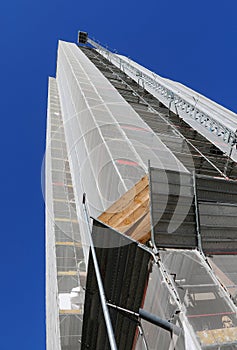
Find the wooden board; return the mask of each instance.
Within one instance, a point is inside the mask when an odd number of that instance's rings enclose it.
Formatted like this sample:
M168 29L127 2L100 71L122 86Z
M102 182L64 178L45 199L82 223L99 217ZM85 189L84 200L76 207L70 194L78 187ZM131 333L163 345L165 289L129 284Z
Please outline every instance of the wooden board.
M58 271L57 276L77 276L78 274L78 272L76 271Z
M227 328L208 330L196 332L200 340L202 345L207 345L222 344L226 344L230 343L237 342L237 327L230 327L232 328Z
M59 310L59 314L62 315L72 315L83 314L83 311L79 309L72 309L68 310Z
M119 199L103 213L98 217L99 220L112 227L118 231L127 234L132 238L142 243L147 242L150 238L150 207L149 188L149 184L148 175L146 175L136 184Z
M81 243L77 242L69 241L58 241L54 244L57 246L73 246L80 247L82 246Z

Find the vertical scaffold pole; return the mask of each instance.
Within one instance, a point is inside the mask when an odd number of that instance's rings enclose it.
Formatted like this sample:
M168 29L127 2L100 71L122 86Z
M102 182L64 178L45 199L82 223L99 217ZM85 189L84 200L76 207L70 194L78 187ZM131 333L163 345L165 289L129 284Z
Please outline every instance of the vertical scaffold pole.
M114 335L114 333L109 313L105 294L101 276L99 268L96 254L92 238L89 218L86 206L86 194L83 194L83 208L85 216L86 222L87 222L89 239L91 249L92 257L94 265L96 277L98 285L99 293L105 321L106 326L111 350L117 350L117 347Z
M199 212L199 207L197 193L197 189L196 174L194 170L193 172L193 181L194 197L195 213L196 223L197 237L197 241L198 249L202 254L202 247L201 234L200 229Z

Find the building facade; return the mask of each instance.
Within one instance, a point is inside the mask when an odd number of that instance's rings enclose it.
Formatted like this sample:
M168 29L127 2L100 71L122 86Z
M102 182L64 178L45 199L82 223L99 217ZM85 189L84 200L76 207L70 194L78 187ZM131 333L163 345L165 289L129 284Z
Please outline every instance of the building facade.
M47 350L106 349L168 349L237 349L237 319L236 315L237 275L236 261L237 247L237 186L236 115L181 84L161 77L123 56L111 53L92 40L84 32L86 45L59 41L56 78L49 78L46 151L45 156L46 246L46 288ZM155 315L161 319L161 326L155 319Z

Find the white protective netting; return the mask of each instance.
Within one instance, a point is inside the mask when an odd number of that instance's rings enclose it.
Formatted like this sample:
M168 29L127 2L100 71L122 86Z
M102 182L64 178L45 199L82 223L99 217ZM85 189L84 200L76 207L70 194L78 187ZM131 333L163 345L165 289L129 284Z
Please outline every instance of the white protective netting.
M84 247L88 246L88 241L85 234L86 228L83 224L83 213L81 207L82 193L86 193L90 216L97 217L138 181L147 172L148 160L150 160L152 166L167 169L187 171L184 167L132 108L121 96L111 84L75 44L60 42L58 52L57 79L58 85L70 164L72 169L72 176L75 187L77 206L80 219L81 231L84 241Z

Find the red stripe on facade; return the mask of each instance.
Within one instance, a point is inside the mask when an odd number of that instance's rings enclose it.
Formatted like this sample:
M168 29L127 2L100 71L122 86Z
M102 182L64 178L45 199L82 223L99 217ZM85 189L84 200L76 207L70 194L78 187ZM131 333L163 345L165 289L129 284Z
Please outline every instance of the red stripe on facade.
M120 159L115 161L117 162L115 163L126 165L134 166L138 166L140 165L136 162L126 160Z
M145 128L135 127L133 126L121 125L121 128L130 130L141 131L150 132L150 130Z

